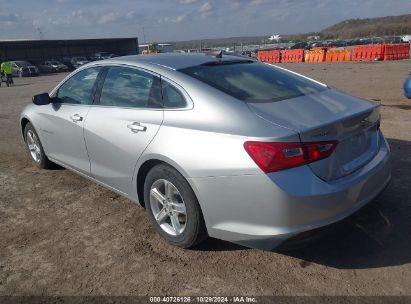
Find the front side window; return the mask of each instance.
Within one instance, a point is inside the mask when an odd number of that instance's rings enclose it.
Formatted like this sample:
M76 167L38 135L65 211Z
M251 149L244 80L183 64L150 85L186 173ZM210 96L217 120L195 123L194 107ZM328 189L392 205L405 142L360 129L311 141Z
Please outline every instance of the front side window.
M81 71L76 74L70 78L63 84L62 84L58 90L57 95L58 100L62 103L73 104L91 104L93 95L93 88L99 72L101 67L93 67Z
M187 105L185 99L180 91L175 87L169 83L163 80L162 81L162 90L164 107L167 108L183 108Z
M136 69L124 67L110 67L108 71L101 91L100 100L100 105L111 106L141 108L159 108L162 106L161 97L160 79L154 75Z
M240 100L251 103L261 103L274 102L306 95L328 89L326 87L315 82L280 69L268 65L246 61L223 62L221 62L191 67L180 70L182 72L203 82Z

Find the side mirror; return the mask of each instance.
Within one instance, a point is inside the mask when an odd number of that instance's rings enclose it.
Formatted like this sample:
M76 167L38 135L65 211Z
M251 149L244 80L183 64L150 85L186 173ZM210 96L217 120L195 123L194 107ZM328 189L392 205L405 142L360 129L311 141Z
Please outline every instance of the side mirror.
M404 93L405 97L409 98L410 100L411 98L411 73L410 76L405 80L403 88L404 89Z
M40 94L33 96L32 101L35 105L45 105L50 104L50 97L48 93L43 93L41 94Z

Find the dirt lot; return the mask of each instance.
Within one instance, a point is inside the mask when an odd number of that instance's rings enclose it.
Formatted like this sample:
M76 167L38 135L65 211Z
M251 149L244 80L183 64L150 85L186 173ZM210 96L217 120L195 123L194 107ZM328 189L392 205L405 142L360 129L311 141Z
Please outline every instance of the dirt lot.
M411 295L411 103L402 96L401 83L411 69L411 60L396 62L349 63L329 64L289 64L285 66L361 97L378 100L382 102L382 128L391 145L393 157L393 180L385 192L374 202L351 218L331 234L303 249L285 253L254 250L211 239L193 250L184 250L172 247L163 242L150 227L144 210L131 202L66 170L40 171L31 164L21 139L18 120L20 112L34 94L48 91L63 78L63 74L30 78L16 79L16 85L11 88L0 87L0 295L240 295Z

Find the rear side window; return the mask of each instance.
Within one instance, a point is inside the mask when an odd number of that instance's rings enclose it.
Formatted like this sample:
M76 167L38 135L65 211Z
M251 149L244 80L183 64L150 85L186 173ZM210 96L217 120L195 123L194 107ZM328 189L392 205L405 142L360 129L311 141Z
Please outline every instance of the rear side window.
M162 91L164 106L166 108L183 108L186 106L186 102L184 97L180 91L174 86L167 82L163 80L162 81Z
M162 106L161 95L160 79L154 75L135 69L124 67L110 67L105 78L101 93L99 102L101 105L122 107L145 108L159 108Z
M245 61L243 62L233 62L196 66L180 70L180 71L201 81L206 83L215 88L243 101L253 103L268 103L319 92L328 88L312 81L283 70L267 65L259 63Z
M99 72L101 68L99 67L93 67L81 71L77 73L60 86L57 93L57 97L61 103L76 104L91 104L93 95L93 88Z

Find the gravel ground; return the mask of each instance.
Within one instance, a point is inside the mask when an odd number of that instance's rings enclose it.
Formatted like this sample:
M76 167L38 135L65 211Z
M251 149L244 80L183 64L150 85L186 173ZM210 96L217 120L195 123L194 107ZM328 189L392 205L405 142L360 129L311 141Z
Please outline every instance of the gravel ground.
M401 84L411 68L411 60L392 62L315 64L283 64L288 68L297 71L361 97L377 100L382 103L382 128L392 147L393 179L386 191L371 204L347 220L330 234L302 249L289 252L271 252L249 249L211 238L193 250L185 250L172 247L161 240L149 225L144 209L126 199L66 170L39 170L31 164L20 135L18 116L33 94L48 91L63 78L63 74L17 79L15 87L0 89L0 295L260 295L411 295L411 102L402 97Z

